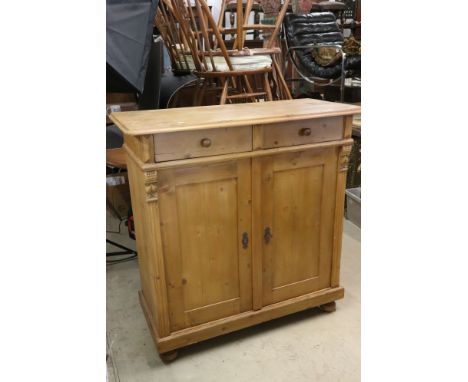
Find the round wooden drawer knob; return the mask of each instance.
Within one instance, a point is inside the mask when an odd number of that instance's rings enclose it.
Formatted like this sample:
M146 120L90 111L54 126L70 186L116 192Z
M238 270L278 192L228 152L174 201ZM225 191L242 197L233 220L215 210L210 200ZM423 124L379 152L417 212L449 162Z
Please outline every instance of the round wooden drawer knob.
M309 128L304 128L299 131L299 135L304 136L310 136L311 134L311 129Z
M201 146L206 148L210 147L212 143L211 139L207 138L205 138L201 140Z

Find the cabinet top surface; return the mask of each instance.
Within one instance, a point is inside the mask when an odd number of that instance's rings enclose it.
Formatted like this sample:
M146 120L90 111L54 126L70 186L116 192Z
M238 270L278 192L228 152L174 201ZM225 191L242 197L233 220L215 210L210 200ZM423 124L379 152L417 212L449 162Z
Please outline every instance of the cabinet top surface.
M139 111L121 112L112 113L109 118L121 129L124 134L133 135L143 135L159 133L239 126L252 125L326 117L358 114L361 110L359 106L309 99L292 100L208 106L200 107L190 107Z

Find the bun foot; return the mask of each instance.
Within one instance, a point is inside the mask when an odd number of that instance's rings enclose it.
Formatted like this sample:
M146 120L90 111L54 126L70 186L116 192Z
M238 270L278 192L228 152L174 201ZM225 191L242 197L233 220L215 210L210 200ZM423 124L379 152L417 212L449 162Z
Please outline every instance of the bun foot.
M333 302L332 302L318 306L320 307L318 308L324 312L330 313L336 311L336 304L334 300Z
M160 354L160 357L162 361L166 364L173 362L178 356L178 352L175 350Z

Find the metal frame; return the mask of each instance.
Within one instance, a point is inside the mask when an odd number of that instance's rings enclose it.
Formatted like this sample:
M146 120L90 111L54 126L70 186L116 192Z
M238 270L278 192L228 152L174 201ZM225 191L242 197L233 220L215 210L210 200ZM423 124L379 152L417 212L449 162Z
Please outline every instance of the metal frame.
M300 76L306 81L314 85L321 86L326 86L338 81L341 80L340 85L340 102L344 102L344 94L346 73L345 66L346 54L343 50L341 45L332 43L323 43L311 44L293 47L289 47L287 35L285 40L287 51L287 57L290 57L294 67ZM294 50L319 48L321 47L334 47L338 49L342 56L341 69L341 76L335 79L329 79L318 77L313 77L307 76L303 74L297 63L293 53ZM288 65L288 60L286 59L285 69L284 74L285 79L286 77ZM322 84L316 81L322 81L326 80L329 82Z
M137 251L136 251L121 244L115 242L107 238L106 239L106 243L108 243L123 250L123 251L106 252L106 257L118 256L123 255L135 255L130 257L132 258L137 256ZM114 214L118 217L120 221L119 228L119 234L120 232L120 226L125 219L120 214L108 200L106 200L106 206L110 208ZM117 174L121 173L122 169L123 168L110 165L110 164L106 163L106 167L114 169L118 169Z
M182 89L186 87L195 83L200 83L200 84L204 81L200 81L200 77L199 79L198 77L191 80L190 80L176 88L172 93L169 98L165 106L167 107L165 108L170 108L170 106L176 94ZM191 74L193 73L188 73Z
M120 251L110 252L106 253L106 256L116 256L128 254L132 254L137 255L137 251L134 250L115 242L111 240L106 238L106 242L112 245L124 250L125 251Z

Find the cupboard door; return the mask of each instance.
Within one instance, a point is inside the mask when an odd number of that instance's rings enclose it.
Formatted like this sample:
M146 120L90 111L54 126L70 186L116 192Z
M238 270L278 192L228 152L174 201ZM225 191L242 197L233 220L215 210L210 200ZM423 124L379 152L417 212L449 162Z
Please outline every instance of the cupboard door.
M263 292L255 291L255 308L313 292L330 286L334 218L336 198L337 164L337 148L304 151L259 158L253 160L254 176L254 215L256 250L261 252L260 259L254 266L261 265L262 270L254 269L255 275L254 280L263 280L257 284Z
M251 166L250 158L217 164L162 170L158 172L162 242L166 274L171 332L232 315L252 309L251 236Z

